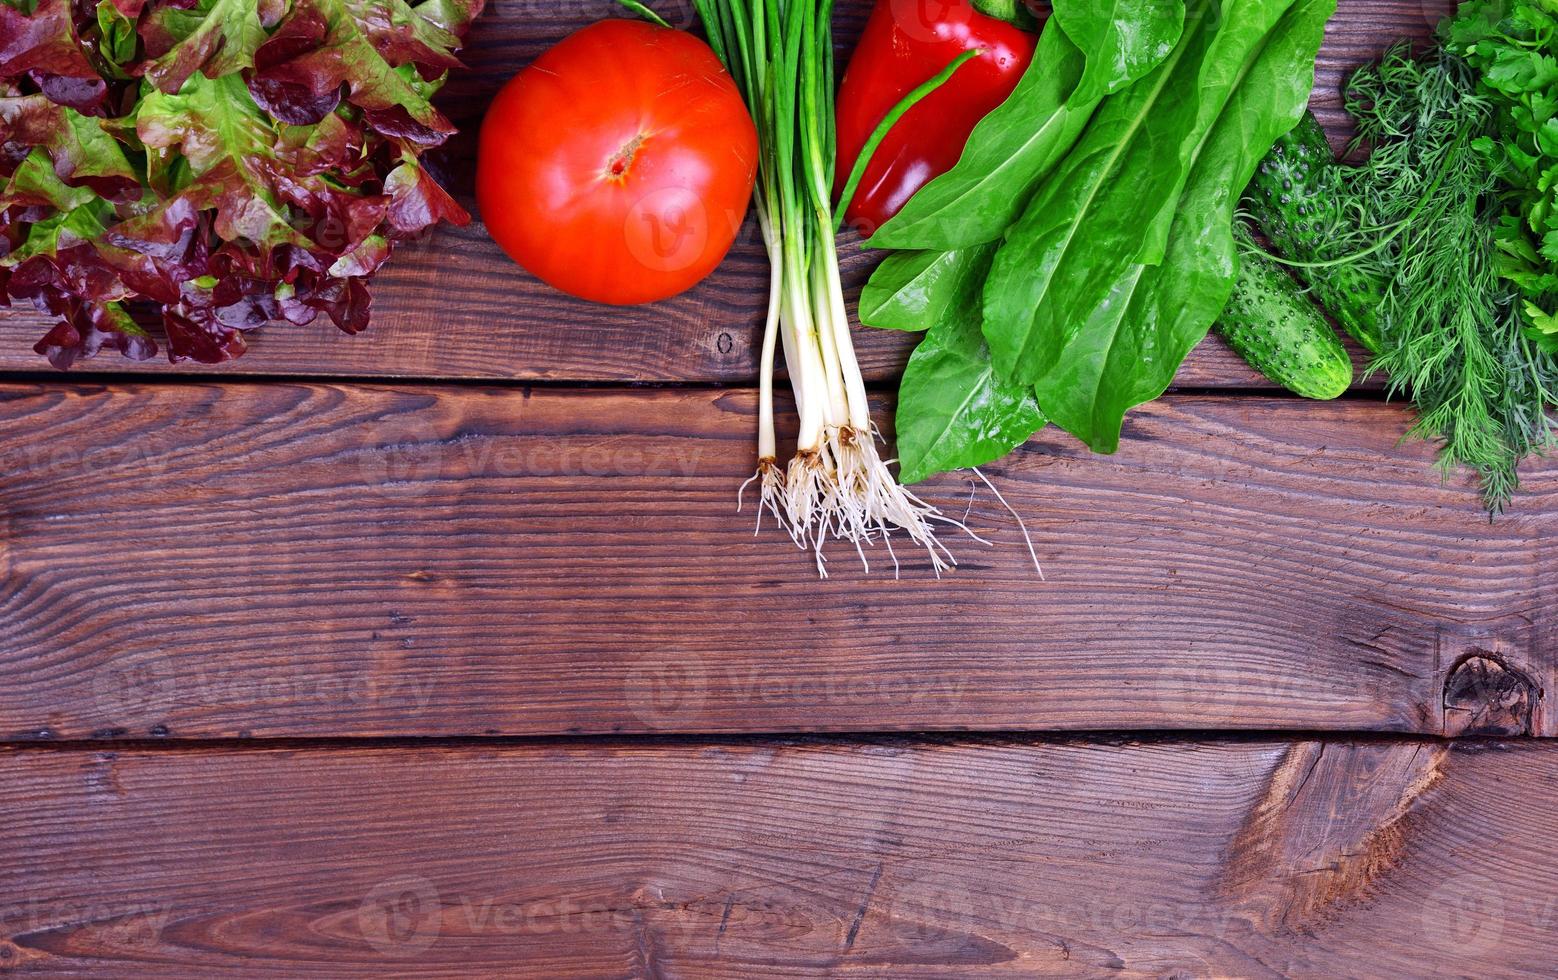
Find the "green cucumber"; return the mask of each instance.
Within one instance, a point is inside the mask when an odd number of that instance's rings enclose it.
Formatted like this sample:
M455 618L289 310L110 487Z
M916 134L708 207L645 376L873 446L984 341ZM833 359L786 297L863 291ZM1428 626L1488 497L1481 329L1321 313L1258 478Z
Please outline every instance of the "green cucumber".
M1356 219L1347 213L1348 188L1319 122L1307 112L1296 128L1279 140L1259 166L1242 206L1252 216L1276 253L1299 264L1323 263L1338 257L1334 249L1345 233L1356 231ZM1380 353L1382 336L1378 313L1385 292L1386 278L1369 263L1345 262L1330 267L1294 269L1315 300L1371 353Z
M1352 362L1333 328L1291 275L1256 251L1241 223L1235 227L1241 246L1240 270L1230 301L1216 325L1217 332L1245 360L1272 381L1305 398L1330 401L1348 390L1354 378Z

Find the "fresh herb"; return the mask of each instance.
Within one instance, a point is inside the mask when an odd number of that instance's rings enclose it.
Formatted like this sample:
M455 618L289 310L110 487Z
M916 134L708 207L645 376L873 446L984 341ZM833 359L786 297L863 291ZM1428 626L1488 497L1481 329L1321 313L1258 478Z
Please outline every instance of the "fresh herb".
M1419 61L1399 47L1378 64L1357 72L1347 88L1347 105L1371 151L1366 163L1348 173L1347 185L1360 202L1363 227L1398 230L1389 248L1361 260L1382 264L1390 282L1381 311L1383 343L1376 366L1390 377L1394 391L1411 396L1420 414L1412 434L1442 441L1441 463L1447 470L1464 464L1480 472L1489 508L1500 511L1518 486L1517 463L1547 438L1546 413L1522 375L1529 371L1536 386L1555 391L1551 362L1544 371L1530 356L1513 290L1499 278L1494 238L1499 216L1492 198L1497 183L1481 149L1490 121L1490 106L1480 96L1468 65L1446 52Z
M1519 486L1518 465L1527 455L1549 448L1553 436L1549 412L1558 402L1558 360L1525 330L1525 305L1510 286L1518 287L1528 302L1549 303L1538 267L1552 261L1518 255L1519 270L1512 265L1510 246L1525 239L1514 232L1519 201L1507 192L1508 168L1479 166L1494 153L1507 160L1517 147L1495 143L1486 131L1493 106L1453 55L1418 63L1399 51L1376 68L1361 74L1350 87L1349 106L1358 116L1361 134L1379 144L1354 183L1370 212L1385 221L1411 219L1393 252L1395 280L1389 297L1386 346L1378 365L1417 402L1421 418L1414 432L1444 440L1443 465L1469 465L1480 471L1489 508L1498 513ZM1404 199L1427 173L1436 179L1411 212ZM1410 138L1394 139L1414 116L1419 121Z
M1496 194L1501 211L1495 232L1498 272L1521 289L1535 333L1551 334L1552 295L1558 292L1558 188L1553 175L1558 172L1558 24L1558 12L1552 4L1515 0L1483 0L1462 5L1458 15L1442 27L1446 50L1464 59L1475 72L1479 97L1486 102L1491 132L1477 140L1476 148L1498 179Z
M1291 167L1303 130L1280 146L1252 187L1247 204L1276 248L1347 327L1378 355L1374 367L1389 376L1393 393L1411 397L1419 412L1411 434L1440 443L1440 466L1447 472L1464 465L1479 472L1489 512L1499 514L1519 486L1520 461L1553 445L1550 412L1558 402L1558 359L1551 344L1552 262L1533 235L1549 216L1539 181L1533 185L1523 167L1542 140L1527 127L1544 105L1529 92L1514 99L1507 87L1516 74L1558 96L1558 69L1549 75L1541 66L1552 61L1490 54L1476 41L1480 65L1444 48L1417 58L1403 45L1351 77L1344 95L1360 134L1354 150L1368 155L1358 166L1342 166L1309 152L1301 173ZM1475 25L1506 23L1485 5L1470 5L1445 28L1445 37L1467 39Z
M483 0L295 0L283 4L256 0L0 0L0 296L26 300L61 320L35 348L62 369L109 346L135 359L153 356L158 345L130 316L125 303L144 299L160 306L171 359L219 362L244 353L244 332L276 318L306 324L322 313L349 334L366 328L369 312L368 281L396 244L445 219L463 224L469 217L418 162L419 155L455 131L428 100L457 61L453 54Z
M1054 124L1071 97L1027 79L1000 113L1007 136L993 126L978 128L964 160L981 160L998 175L986 180L964 165L933 183L900 215L902 242L930 245L939 214L952 230L944 241L979 240L1002 215L1020 216L1001 232L976 312L991 360L989 371L944 371L940 391L916 379L903 390L899 423L955 417L946 407L977 403L1008 406L1010 425L993 426L988 417L971 418L1000 439L939 439L929 444L957 450L905 458L908 477L990 461L1007 451L1013 433L1045 416L1099 451L1114 452L1126 410L1163 394L1188 351L1201 340L1227 303L1239 266L1231 226L1237 200L1271 143L1300 119L1312 86L1314 59L1335 0L1267 0L1237 5L1190 0L1180 30L1139 33L1082 30L1075 18L1162 15L1163 4L1117 5L1103 12L1062 4L1046 28L1032 72L1053 68L1088 96L1105 89L1076 137L1064 137ZM899 328L932 328L926 340L939 364L951 337L962 360L986 356L954 327L966 308L946 298L958 294L972 250L895 256L882 266L861 300L864 322ZM1007 393L1032 387L1039 412L1012 398L979 400L992 381ZM1036 93L1037 115L1014 132L1018 100ZM1121 72L1110 83L1086 82L1097 64L1113 64ZM1122 60L1112 44L1143 44ZM968 206L974 218L960 222L954 211Z

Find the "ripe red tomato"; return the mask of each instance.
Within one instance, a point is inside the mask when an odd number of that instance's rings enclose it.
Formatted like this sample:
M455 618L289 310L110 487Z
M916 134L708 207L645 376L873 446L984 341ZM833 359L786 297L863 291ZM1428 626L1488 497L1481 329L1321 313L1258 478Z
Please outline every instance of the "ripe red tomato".
M611 19L586 27L554 46L507 84L489 109L480 132L476 199L490 235L523 267L558 289L596 302L624 305L652 302L681 293L709 275L724 258L742 224L751 197L759 151L756 129L734 82L708 46L687 33L632 20Z

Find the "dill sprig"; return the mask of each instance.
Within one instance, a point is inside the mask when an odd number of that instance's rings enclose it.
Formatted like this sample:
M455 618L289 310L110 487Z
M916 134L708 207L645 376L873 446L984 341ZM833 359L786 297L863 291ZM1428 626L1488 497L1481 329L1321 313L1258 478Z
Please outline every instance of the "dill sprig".
M1383 347L1374 367L1390 377L1393 393L1409 396L1416 402L1420 416L1411 434L1439 442L1444 471L1465 465L1479 472L1489 513L1500 513L1519 486L1518 466L1526 456L1551 448L1554 433L1548 412L1558 404L1558 360L1532 343L1520 314L1519 291L1500 276L1495 235L1502 217L1496 169L1489 167L1485 141L1493 137L1492 108L1479 92L1474 71L1459 58L1442 50L1420 59L1398 45L1378 63L1356 72L1346 88L1346 103L1360 133L1354 150L1368 149L1366 162L1343 171L1356 229L1339 251L1352 251L1388 284L1379 310ZM1388 247L1361 253L1387 228L1392 229Z

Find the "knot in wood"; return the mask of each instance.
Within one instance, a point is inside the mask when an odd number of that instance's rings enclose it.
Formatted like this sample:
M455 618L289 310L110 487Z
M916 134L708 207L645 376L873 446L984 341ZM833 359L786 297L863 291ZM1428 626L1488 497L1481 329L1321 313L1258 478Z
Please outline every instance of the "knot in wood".
M1445 735L1450 737L1471 735L1492 736L1528 736L1533 734L1533 713L1543 693L1529 676L1509 664L1497 655L1486 651L1473 650L1449 673L1444 690Z

